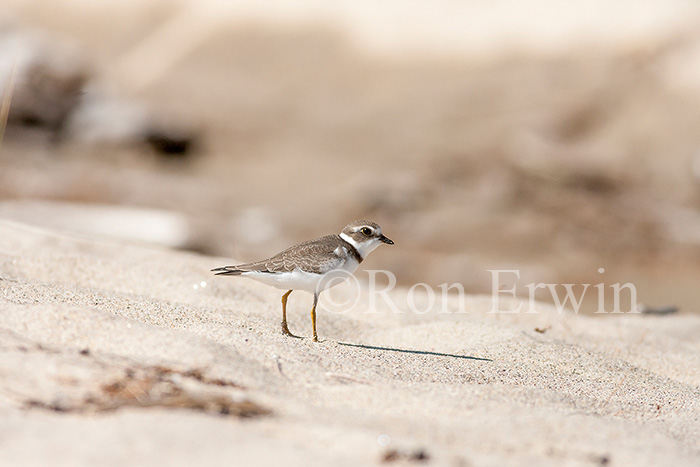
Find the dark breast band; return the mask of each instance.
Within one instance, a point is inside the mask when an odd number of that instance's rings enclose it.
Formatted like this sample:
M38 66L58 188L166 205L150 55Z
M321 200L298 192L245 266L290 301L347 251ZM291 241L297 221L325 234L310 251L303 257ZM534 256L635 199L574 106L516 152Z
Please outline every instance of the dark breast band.
M350 257L354 258L358 263L358 264L362 263L363 259L362 257L356 248L350 243L343 239L341 239L344 243Z

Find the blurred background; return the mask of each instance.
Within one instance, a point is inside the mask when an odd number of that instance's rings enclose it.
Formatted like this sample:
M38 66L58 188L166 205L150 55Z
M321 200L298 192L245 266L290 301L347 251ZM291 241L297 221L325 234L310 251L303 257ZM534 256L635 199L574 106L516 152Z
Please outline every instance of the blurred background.
M639 301L650 306L678 306L682 312L698 312L696 289L700 276L700 2L689 0L552 1L548 0L335 2L187 0L0 0L0 90L3 94L2 119L8 118L0 150L0 217L71 232L130 239L245 261L266 257L295 242L337 231L356 217L378 221L397 246L376 251L364 267L393 270L401 284L460 282L469 293L490 293L492 269L520 269L517 293L527 297L526 283L634 283ZM583 307L588 313L597 310L597 297L590 288ZM552 302L546 289L537 298Z

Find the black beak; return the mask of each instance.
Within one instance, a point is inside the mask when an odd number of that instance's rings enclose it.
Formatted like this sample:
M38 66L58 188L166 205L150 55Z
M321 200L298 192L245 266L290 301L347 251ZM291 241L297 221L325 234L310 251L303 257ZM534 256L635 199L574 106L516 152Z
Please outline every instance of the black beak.
M393 245L394 243L392 240L387 237L383 235L382 234L379 238L381 242L382 242L389 245Z

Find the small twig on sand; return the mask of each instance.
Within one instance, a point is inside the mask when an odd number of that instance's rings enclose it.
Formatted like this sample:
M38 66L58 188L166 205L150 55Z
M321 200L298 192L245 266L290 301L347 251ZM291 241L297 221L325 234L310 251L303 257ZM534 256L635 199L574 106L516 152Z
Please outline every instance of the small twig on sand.
M675 313L678 311L678 307L672 305L668 306L654 307L642 304L639 304L636 310L643 314L654 315L666 315Z

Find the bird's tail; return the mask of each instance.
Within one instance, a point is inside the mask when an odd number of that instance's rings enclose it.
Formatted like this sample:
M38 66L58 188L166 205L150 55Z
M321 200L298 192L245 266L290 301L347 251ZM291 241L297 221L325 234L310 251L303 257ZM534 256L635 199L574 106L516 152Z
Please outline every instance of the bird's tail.
M216 274L214 275L240 275L244 272L246 271L239 269L238 269L234 266L227 266L223 267L217 268L210 270Z

